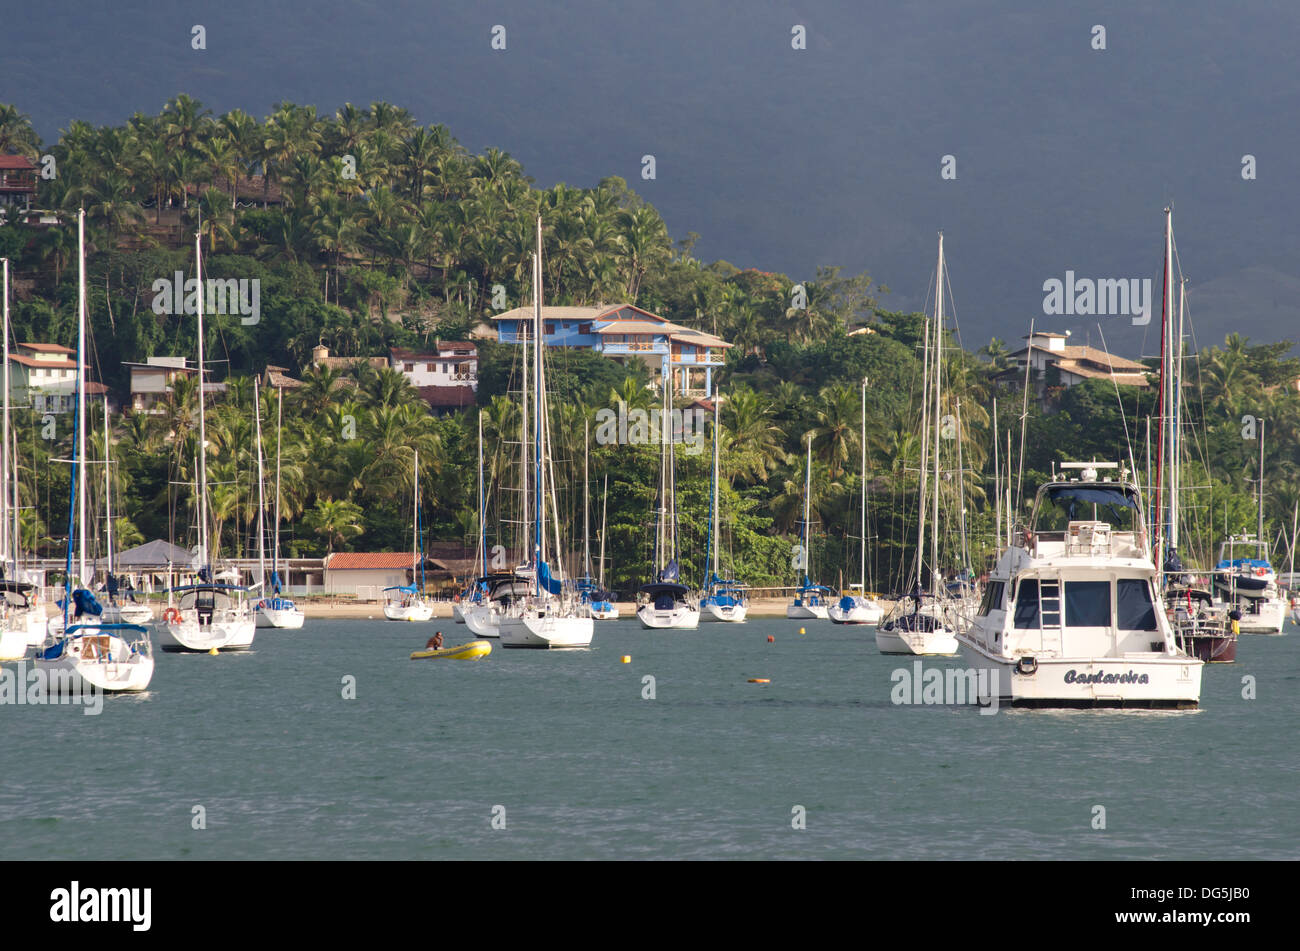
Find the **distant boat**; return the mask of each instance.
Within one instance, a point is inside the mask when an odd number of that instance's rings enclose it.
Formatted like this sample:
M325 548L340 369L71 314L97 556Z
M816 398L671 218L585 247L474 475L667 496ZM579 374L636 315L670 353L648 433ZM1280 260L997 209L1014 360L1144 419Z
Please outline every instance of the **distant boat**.
M700 603L701 620L742 623L746 620L748 608L747 586L733 579L724 579L719 576L719 551L720 547L719 518L719 396L715 389L714 396L713 445L710 510L706 563L708 575L704 587L705 595Z
M701 612L688 586L681 582L676 550L677 529L674 456L671 427L672 413L672 389L671 376L665 373L661 381L663 392L662 425L660 435L660 476L656 522L656 531L652 564L654 572L653 580L637 589L637 617L643 628L689 630L698 628Z
M106 623L117 623L122 622L142 625L152 623L154 613L148 604L136 602L133 597L119 602L120 582L113 572L114 541L112 527L112 482L111 477L112 457L110 449L111 441L108 407L105 400L104 409L105 474L104 483L105 517L105 551L106 555L105 588L109 601L103 608L102 621Z
M806 439L807 445L804 502L804 517L802 522L800 547L801 569L804 573L802 583L797 587L794 602L786 607L786 617L792 619L828 619L830 588L813 583L810 579L811 551L810 515L811 481L811 434Z
M533 542L530 569L533 583L531 592L513 605L498 625L502 647L544 649L589 647L594 633L594 623L589 611L580 602L576 592L565 580L559 545L559 513L546 503L555 493L547 394L545 383L544 337L541 316L542 278L542 224L540 216L537 220L537 250L533 260L534 286L534 341L535 437L533 443ZM547 528L553 528L556 545L553 558L546 541Z
M78 217L79 284L76 389L76 449L71 480L72 488L61 616L51 624L51 643L37 654L33 662L37 670L44 672L52 688L79 693L87 689L115 692L140 692L150 685L155 666L147 627L128 623L106 623L99 620L104 610L84 584L91 577L87 567L86 463L86 409L85 400L86 324L83 208ZM78 554L74 569L74 546ZM73 577L79 582L74 588Z
M271 577L271 597L263 596L257 603L256 626L264 628L301 629L305 622L305 614L292 600L282 595L281 581L278 573L281 482L281 447L283 398L283 389L278 387L276 472ZM259 389L255 378L255 410L258 469L259 582L264 584L266 578L264 559L265 550L263 520L265 508L262 488L264 481Z
M915 580L910 598L900 600L876 629L876 644L882 654L950 655L958 653L958 604L941 585L938 560L939 466L943 313L945 268L942 233L939 240L934 322L925 322L926 340L923 374L923 413ZM929 421L933 418L934 491L933 500L929 590L925 590L927 479L929 475L930 432ZM933 345L929 335L933 328ZM933 407L929 405L933 391Z
M424 562L420 524L419 458L417 450L414 456L413 529L412 560L412 584L385 588L386 599L383 610L386 620L421 622L430 620L433 615L433 605L423 596L424 580ZM418 587L415 582L417 576L420 581Z
M604 588L603 577L605 520L602 512L600 571L601 577L599 581L592 578L589 538L589 448L588 427L584 424L584 522L583 526L584 542L584 575L577 583L577 588L581 601L587 608L593 620L611 620L619 618L619 610L613 603L613 594ZM607 475L605 486L607 497L608 481Z
M861 581L844 593L840 600L828 608L828 619L837 624L876 625L883 616L883 607L867 593L866 580L867 550L867 522L868 494L866 438L866 392L868 381L865 376L862 383L861 464L862 498L861 529Z
M158 627L160 647L169 652L207 652L213 649L228 651L249 649L257 631L254 614L247 598L248 589L238 584L238 575L230 572L214 572L214 559L209 537L206 458L207 452L206 426L205 343L202 294L197 294L198 439L196 488L199 542L191 566L199 577L196 583L168 590L168 603ZM196 286L203 287L200 232L195 241ZM179 594L179 603L173 600Z

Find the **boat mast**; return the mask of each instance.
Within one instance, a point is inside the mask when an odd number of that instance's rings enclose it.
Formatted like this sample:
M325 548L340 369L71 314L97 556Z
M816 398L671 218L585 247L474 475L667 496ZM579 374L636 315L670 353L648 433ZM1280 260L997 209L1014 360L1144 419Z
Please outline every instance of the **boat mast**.
M711 511L708 546L712 564L712 575L714 579L718 578L718 550L720 540L718 536L719 504L719 411L718 392L715 387L714 396L713 444L712 490L711 495ZM706 590L710 579L706 579Z
M811 446L812 436L810 432L806 439L806 476L804 521L803 525L804 543L805 586L811 585L811 542L810 519L811 479Z
M1256 538L1262 543L1264 539L1264 456L1265 420L1261 417L1259 433L1259 466L1257 532Z
M104 483L105 487L106 561L106 578L112 576L113 566L113 550L110 471L111 467L110 434L109 417L107 399L105 399L104 406L105 476Z
M599 574L598 582L602 592L604 589L605 540L607 527L606 517L607 513L608 479L608 474L606 474L604 482L604 491L602 505L602 523L600 539Z
M85 272L84 222L85 216L83 207L79 210L78 225L79 282L78 293L78 347L76 391L77 395L77 446L78 524L79 580L82 585L87 584L86 561L86 475L84 462L85 458L85 391L86 278Z
M255 427L255 435L257 447L258 487L258 541L259 569L258 584L264 586L266 579L265 550L264 503L264 473L262 436L260 420L260 392L259 381L255 376L254 381ZM263 587L262 595L266 595Z
M528 321L519 321L517 325L521 339L522 349L521 419L520 442L521 506L520 523L522 531L522 541L520 555L520 563L524 565L529 563L532 555L531 528L529 496L529 471L528 462L529 440L528 433L529 411L529 354L528 341L530 328ZM539 261L534 253L532 271L534 302L536 307Z
M861 539L861 593L864 598L867 592L866 581L867 547L866 540L867 516L867 471L866 466L867 460L866 437L866 392L868 384L868 378L864 377L862 384L861 396L862 406L861 431L861 468L862 490Z
M1157 451L1156 506L1156 561L1163 586L1164 545L1166 534L1165 515L1163 509L1163 494L1165 475L1166 443L1168 439L1168 421L1165 414L1172 411L1167 398L1169 387L1168 363L1169 355L1170 316L1172 273L1172 210L1167 206L1164 210L1166 221L1163 277L1160 376L1161 384L1158 413L1162 429Z
M479 573L481 577L486 575L486 540L483 468L483 412L481 407L478 416L478 511L479 533Z
M283 387L277 387L278 398L277 417L277 449L276 472L276 493L274 509L274 530L272 556L272 571L276 584L275 594L279 594L278 563L279 539L278 532L280 520L281 490L281 468Z
M205 368L205 353L203 311L204 291L201 262L201 230L195 234L196 260L196 304L198 347L197 351L198 359L199 446L198 459L199 530L202 567L209 567L209 545L207 520L206 471ZM210 576L209 581L216 580Z
M544 343L541 313L542 303L542 243L541 218L539 214L536 227L537 250L536 257L534 307L534 384L536 391L534 423L534 554L535 590L540 597L541 591L540 567L542 562L545 541L543 529L544 495L541 443L543 436L541 395L543 391L540 379L542 365L541 354Z
M996 396L993 400L993 445L995 480L995 549L1001 548L1003 539L1002 534L1001 475L999 459L997 404Z
M930 361L930 322L928 317L924 323L922 413L921 435L922 441L919 471L918 516L918 540L916 554L916 588L921 589L924 575L925 527L927 508L929 460L929 419L930 407L929 394L931 366Z
M585 580L589 583L591 579L591 570L589 536L589 420L584 419L584 447L583 516L584 568Z
M1180 279L1180 298L1176 329L1171 329L1170 359L1173 367L1170 384L1171 401L1170 452L1170 512L1169 543L1170 549L1177 550L1179 543L1179 497L1181 486L1181 454L1178 441L1180 435L1182 392L1182 344L1184 323L1185 281Z
M943 236L940 231L936 288L936 309L934 363L933 381L934 385L934 462L933 511L931 531L931 592L937 597L939 591L938 530L938 519L940 488L940 457L939 446L941 414L941 372L944 281Z

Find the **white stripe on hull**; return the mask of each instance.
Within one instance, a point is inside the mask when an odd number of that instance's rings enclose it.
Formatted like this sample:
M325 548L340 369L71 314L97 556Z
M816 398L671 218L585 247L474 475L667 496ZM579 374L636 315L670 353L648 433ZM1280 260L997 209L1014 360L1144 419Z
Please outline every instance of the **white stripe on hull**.
M747 605L719 605L711 603L705 603L702 607L700 619L703 621L741 623L745 622L747 615Z
M828 619L828 607L821 605L810 606L808 605L796 605L790 604L786 610L786 617L789 619L819 619L824 620Z

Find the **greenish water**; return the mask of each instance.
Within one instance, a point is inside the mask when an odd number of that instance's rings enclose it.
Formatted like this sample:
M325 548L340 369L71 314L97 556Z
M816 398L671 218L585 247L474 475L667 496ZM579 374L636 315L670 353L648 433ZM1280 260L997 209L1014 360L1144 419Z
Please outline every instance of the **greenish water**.
M574 652L503 651L477 662L407 660L435 629L429 624L310 620L298 633L259 630L253 651L240 655L159 655L153 683L146 696L108 698L98 718L73 707L0 706L0 859L590 859L607 858L1034 859L1275 859L1300 857L1297 724L1300 637L1242 637L1239 664L1206 668L1201 710L1181 713L1004 710L988 717L969 707L894 706L890 673L911 662L878 654L870 630L781 620L702 626L698 632L644 632L632 621L598 623L593 649ZM471 639L463 625L443 623L449 644ZM1241 698L1245 675L1257 678L1257 700ZM1105 807L1106 829L1092 828L1097 805ZM655 699L642 699L646 675L654 676ZM356 699L342 698L348 676L355 678ZM206 828L194 829L195 806L203 806ZM807 828L791 828L801 806Z

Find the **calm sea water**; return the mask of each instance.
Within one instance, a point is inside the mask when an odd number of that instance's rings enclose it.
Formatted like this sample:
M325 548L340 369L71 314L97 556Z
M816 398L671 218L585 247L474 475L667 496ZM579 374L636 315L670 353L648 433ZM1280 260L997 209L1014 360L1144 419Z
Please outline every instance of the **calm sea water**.
M1279 859L1300 857L1299 630L1286 637L1243 636L1239 664L1206 668L1201 710L1181 713L1003 711L988 717L971 708L894 706L890 672L911 662L878 654L870 629L837 628L826 623L762 620L677 633L642 632L634 621L598 623L593 649L579 652L503 651L478 662L408 660L434 630L433 625L311 619L300 632L259 631L253 651L240 655L159 655L154 681L146 696L109 698L98 718L73 707L0 706L0 859L596 859L600 858L907 859ZM449 644L471 639L464 626L443 622ZM1242 699L1245 675L1256 677L1257 700ZM1092 828L1097 805L1105 807L1106 829ZM356 699L342 698L347 676L355 678ZM195 806L203 806L207 828L194 829ZM645 676L653 676L655 699L643 699ZM807 828L794 829L800 806Z

